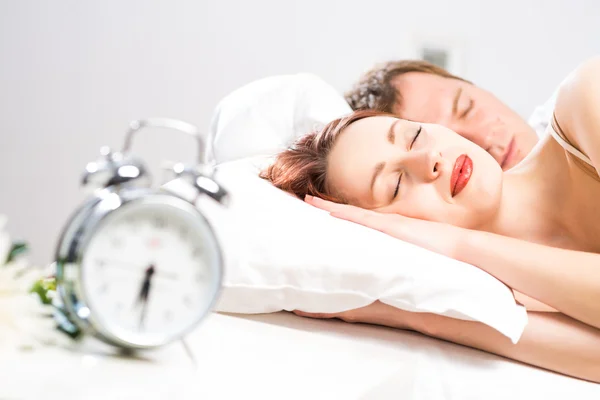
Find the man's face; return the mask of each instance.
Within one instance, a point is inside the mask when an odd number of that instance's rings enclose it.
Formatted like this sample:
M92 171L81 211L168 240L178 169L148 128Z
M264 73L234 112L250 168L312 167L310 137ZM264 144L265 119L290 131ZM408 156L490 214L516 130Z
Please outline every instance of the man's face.
M453 130L488 151L506 171L521 161L533 148L538 140L536 133L521 117L490 93L472 84L457 79L447 78L432 74L419 72L410 72L398 76L391 81L401 97L392 111L401 118L419 122L441 124Z

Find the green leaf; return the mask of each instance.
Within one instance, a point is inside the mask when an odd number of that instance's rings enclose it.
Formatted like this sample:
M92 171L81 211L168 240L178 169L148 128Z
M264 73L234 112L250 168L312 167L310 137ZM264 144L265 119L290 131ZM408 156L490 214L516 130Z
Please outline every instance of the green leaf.
M61 332L67 335L72 339L77 340L83 337L83 331L69 320L66 314L62 308L53 304L52 297L49 292L56 293L56 278L52 276L50 277L40 279L33 284L30 290L30 293L35 293L38 295L41 302L46 305L52 305L54 318L56 322L56 328Z
M50 277L48 278L43 278L38 280L34 283L30 289L30 293L35 293L39 296L40 300L43 304L52 304L52 297L50 296L50 292L56 292L56 281L55 277Z
M15 260L18 256L27 252L28 251L28 247L27 243L23 242L16 242L14 243L13 243L10 251L7 257L6 264L7 264Z
M64 311L60 308L56 307L54 310L54 316L57 323L57 329L70 337L75 340L79 339L83 337L83 331L80 329L68 319Z
M44 281L45 280L41 279L34 283L30 290L30 293L36 293L39 297L41 302L46 305L51 303L52 302L48 295L48 293L49 289L44 285Z

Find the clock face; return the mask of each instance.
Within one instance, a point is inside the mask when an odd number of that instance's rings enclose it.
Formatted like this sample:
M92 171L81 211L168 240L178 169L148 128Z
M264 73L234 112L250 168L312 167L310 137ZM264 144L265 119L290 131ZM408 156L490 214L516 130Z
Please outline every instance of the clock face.
M148 204L132 202L125 204L105 217L86 246L81 267L81 283L85 299L90 311L90 316L102 329L104 333L130 343L141 345L155 345L172 340L188 330L206 314L218 291L220 280L220 255L216 241L209 227L200 215L169 204Z

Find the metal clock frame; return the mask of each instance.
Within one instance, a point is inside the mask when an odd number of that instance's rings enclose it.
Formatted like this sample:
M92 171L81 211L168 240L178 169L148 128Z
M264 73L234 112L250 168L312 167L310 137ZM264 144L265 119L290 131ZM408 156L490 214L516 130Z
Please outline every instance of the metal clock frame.
M219 295L223 276L223 254L215 231L209 222L193 203L166 190L140 186L133 182L144 182L147 177L144 165L132 156L129 151L134 133L145 127L156 127L173 129L188 133L196 139L198 144L198 164L193 167L186 167L182 164L174 165L173 172L179 177L190 180L200 195L205 194L222 204L227 203L227 192L212 180L209 166L204 165L204 144L201 137L193 126L182 121L160 118L132 122L126 136L124 148L121 153L111 153L106 147L101 150L103 157L98 163L89 163L82 181L84 185L99 184L100 189L73 214L62 232L56 252L56 265L57 287L67 318L85 333L90 334L103 341L122 348L137 349L146 349L158 347L182 338L199 324L202 319L208 315ZM83 259L90 241L106 221L125 207L132 207L149 204L168 207L186 214L212 243L208 247L214 251L214 261L210 266L213 277L211 299L205 309L199 310L196 319L182 332L168 336L157 334L155 339L143 339L144 334L139 335L128 332L112 332L105 328L97 318L83 287ZM207 180L215 184L208 185Z

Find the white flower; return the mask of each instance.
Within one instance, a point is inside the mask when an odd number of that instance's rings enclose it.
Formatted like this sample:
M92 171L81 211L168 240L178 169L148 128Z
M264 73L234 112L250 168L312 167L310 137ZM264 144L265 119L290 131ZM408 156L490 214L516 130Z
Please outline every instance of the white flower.
M8 264L5 264L11 245L10 237L3 229L7 219L0 215L0 351L33 348L43 344L56 344L65 341L64 335L54 328L56 324L52 317L52 308L42 304L37 295L28 292L34 283L48 272L28 266L27 262L22 257Z
M6 224L7 219L5 215L0 214L0 267L6 262L12 244L10 238L8 234L4 229Z

